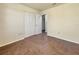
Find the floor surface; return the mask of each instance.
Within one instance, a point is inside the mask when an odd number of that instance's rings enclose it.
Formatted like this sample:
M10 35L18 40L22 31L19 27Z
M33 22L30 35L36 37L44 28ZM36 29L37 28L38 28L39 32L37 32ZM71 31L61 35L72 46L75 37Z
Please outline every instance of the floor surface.
M9 45L7 45L3 47L0 48L0 55L78 55L79 53L79 44L77 44L70 42L59 39L54 37L50 37L48 36L44 33L45 34L40 34L32 36L29 37L17 42L13 43Z

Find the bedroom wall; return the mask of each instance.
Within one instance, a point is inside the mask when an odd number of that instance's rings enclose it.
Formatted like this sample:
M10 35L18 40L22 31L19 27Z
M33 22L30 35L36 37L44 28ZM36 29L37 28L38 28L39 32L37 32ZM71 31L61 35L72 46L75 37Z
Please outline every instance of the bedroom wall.
M26 12L35 13L33 14L38 13L39 15L39 11L36 10L28 7L27 6L25 7L24 5L18 4L0 4L0 46L3 46L14 42L20 40L25 37L27 37L25 34L25 29L24 25L25 27L24 21L25 23L24 16L25 18L24 13Z
M63 4L59 6L52 8L49 9L41 12L44 14L47 14L48 17L46 18L48 18L47 23L47 32L48 36L56 37L62 39L73 42L78 43L79 43L79 4L75 3L72 3L68 4Z

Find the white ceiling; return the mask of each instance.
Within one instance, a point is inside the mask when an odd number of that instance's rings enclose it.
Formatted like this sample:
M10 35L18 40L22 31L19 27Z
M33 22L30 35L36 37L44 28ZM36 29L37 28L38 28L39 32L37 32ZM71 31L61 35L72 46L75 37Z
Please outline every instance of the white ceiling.
M52 7L54 7L61 4L62 3L24 3L22 4L27 6L38 10L41 11L48 9Z

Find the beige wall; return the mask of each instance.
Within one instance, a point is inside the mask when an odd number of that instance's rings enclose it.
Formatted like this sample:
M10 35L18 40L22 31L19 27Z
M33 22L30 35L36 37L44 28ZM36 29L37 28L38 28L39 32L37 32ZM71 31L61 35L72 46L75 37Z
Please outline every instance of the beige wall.
M27 12L34 13L38 13L40 12L36 10L28 7L26 5L26 7L22 5L18 4L0 4L0 46L4 46L5 45L19 40L25 37L26 37L25 33L24 20L25 22L24 17L24 13Z
M47 14L48 17L46 18L48 18L47 23L47 31L49 36L51 36L66 40L74 42L79 43L79 4L63 4L61 5L56 7L43 11L43 14Z

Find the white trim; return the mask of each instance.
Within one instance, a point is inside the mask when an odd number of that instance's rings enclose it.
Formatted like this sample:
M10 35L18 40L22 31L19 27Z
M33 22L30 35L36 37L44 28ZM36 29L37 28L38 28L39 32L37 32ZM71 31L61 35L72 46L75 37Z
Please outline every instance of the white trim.
M29 37L29 35L24 35L19 37L22 37L18 39L7 43L0 45L0 47L8 45L13 43L24 39L25 38Z
M31 35L25 35L27 34L24 35L20 38L14 41L6 43L7 44L0 45L0 47L11 44L24 39L25 38L30 37L28 36L33 36ZM47 33L48 36L53 37L59 38L59 39L68 41L79 44L79 42L73 41L66 38L61 37L48 34Z
M79 44L79 42L70 40L71 39L64 38L59 36L55 36L50 34L47 34L48 36L53 37L60 38L58 39L64 40L75 43Z

